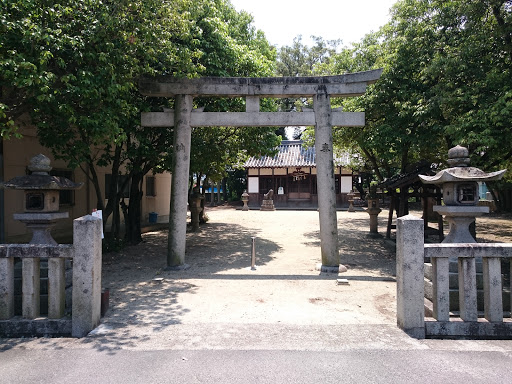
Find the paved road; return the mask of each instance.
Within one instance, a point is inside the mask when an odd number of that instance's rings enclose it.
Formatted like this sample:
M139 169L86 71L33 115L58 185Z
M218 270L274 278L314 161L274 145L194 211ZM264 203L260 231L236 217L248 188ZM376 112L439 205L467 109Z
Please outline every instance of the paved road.
M491 351L462 351L429 349L423 350L400 350L358 349L335 352L274 350L269 351L241 350L161 350L141 351L137 350L99 351L95 349L25 350L19 348L6 351L0 354L0 382L5 383L224 383L511 383L510 367L512 362L510 353Z
M512 341L415 340L409 337L392 325L313 325L309 326L266 324L211 324L177 324L169 331L157 332L147 337L132 337L129 329L122 333L100 328L94 335L81 339L0 339L0 383L320 383L512 383Z

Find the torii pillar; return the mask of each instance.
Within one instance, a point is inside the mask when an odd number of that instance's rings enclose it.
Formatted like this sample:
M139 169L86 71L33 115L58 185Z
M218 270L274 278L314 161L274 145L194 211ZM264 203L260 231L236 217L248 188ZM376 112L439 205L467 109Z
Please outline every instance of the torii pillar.
M316 266L316 269L325 272L330 272L339 273L339 267L338 234L337 224L336 201L333 155L333 140L331 120L331 111L330 98L324 86L319 88L318 92L314 98L315 126L315 144L317 175L317 187L320 231L321 249L321 263Z
M174 120L174 130L172 171L168 242L167 261L168 269L172 270L187 269L189 266L185 262L186 234L187 219L188 187L190 163L191 131L192 95L176 95L175 99Z

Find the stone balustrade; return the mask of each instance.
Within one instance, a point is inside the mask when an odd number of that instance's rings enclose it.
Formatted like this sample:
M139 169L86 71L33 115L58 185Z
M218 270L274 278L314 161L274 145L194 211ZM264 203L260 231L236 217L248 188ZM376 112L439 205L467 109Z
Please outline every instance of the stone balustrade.
M102 253L101 232L102 220L89 215L73 220L73 245L15 244L0 244L0 336L18 337L23 336L64 336L83 337L99 324L101 305L101 269ZM40 259L48 259L48 318L40 318ZM15 316L14 305L14 258L22 259L22 317ZM73 283L71 318L65 316L65 259L71 259L73 264L72 285Z
M505 314L503 308L503 292L501 262L503 258L512 258L512 244L508 243L491 244L463 243L424 244L422 219L409 215L398 219L397 230L397 322L400 327L412 336L420 338L451 337L476 338L512 338L512 320L509 313ZM459 298L460 313L450 313L449 276L449 259L458 260ZM430 258L432 264L433 302L433 318L425 317L424 272L424 258ZM477 308L476 261L481 259L483 267L483 288L484 312L480 314Z

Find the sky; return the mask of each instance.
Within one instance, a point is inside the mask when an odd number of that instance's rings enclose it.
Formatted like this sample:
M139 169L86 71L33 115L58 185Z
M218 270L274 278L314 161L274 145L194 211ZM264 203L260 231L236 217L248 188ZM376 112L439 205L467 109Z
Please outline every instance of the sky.
M372 31L376 31L390 20L389 9L398 0L295 0L291 1L283 0L231 0L231 2L238 11L244 10L253 15L256 28L264 31L268 41L278 47L292 44L294 37L302 35L304 44L311 45L310 35L320 36L325 40L341 39L343 44L347 46L354 42L359 42L364 35Z

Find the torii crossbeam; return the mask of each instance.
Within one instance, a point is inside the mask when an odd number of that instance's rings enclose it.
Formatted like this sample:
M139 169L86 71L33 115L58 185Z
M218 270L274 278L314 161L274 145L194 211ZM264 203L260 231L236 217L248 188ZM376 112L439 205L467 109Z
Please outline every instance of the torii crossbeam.
M145 78L140 81L139 88L143 95L157 97L175 97L175 110L170 112L157 112L141 113L141 125L149 127L174 127L174 138L175 148L173 156L170 218L169 216L168 267L172 269L185 268L186 225L188 182L190 162L191 127L202 126L315 126L315 142L317 169L317 182L321 247L321 262L317 269L326 272L339 272L339 261L332 131L332 126L364 126L365 122L364 112L343 112L339 109L331 109L330 97L352 97L364 94L368 85L377 81L381 77L382 69L335 76L305 77L248 78L215 78L179 79L172 77ZM246 97L246 112L204 112L192 109L193 97ZM260 112L259 98L303 98L312 96L315 110L303 112Z

